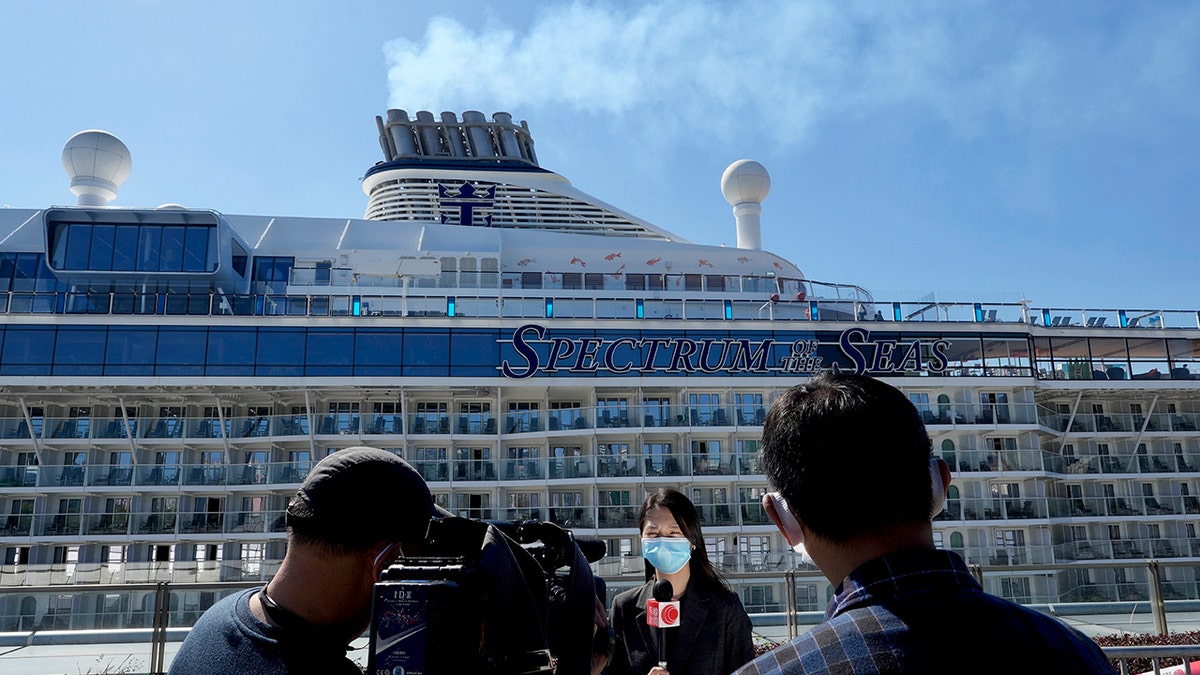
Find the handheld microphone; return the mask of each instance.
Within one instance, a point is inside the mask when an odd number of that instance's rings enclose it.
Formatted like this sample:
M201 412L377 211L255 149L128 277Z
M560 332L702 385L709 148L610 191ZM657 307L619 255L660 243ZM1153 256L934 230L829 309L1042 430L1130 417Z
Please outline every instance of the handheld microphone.
M666 669L666 633L664 629L678 627L680 622L680 602L671 600L673 593L673 585L666 579L655 582L653 589L653 599L647 602L647 622L649 626L659 628L659 666Z

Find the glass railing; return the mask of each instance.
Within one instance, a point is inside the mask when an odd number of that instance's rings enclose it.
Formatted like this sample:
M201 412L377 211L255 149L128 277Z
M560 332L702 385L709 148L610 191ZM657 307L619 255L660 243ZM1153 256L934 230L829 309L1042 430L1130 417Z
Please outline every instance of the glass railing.
M136 512L130 514L132 530L131 534L148 535L177 534L178 514L174 511L152 511L150 512Z
M0 418L0 436L13 441L30 440L48 429L54 439L126 440L131 433L136 439L211 441L318 435L410 435L485 435L603 430L654 429L693 429L713 428L715 434L727 429L760 429L765 417L765 408L737 406L632 405L618 408L606 406L496 414L489 412L460 415L429 413L370 415L313 414L302 415L244 416L226 418L188 417L97 418L84 423L81 419L42 418L32 429L21 417ZM1033 404L999 404L995 405L957 404L921 411L927 425L1042 425L1055 430L1066 424L1065 419ZM1147 431L1172 431L1193 430L1200 421L1200 414L1151 415ZM1133 431L1133 416L1109 415L1110 424L1104 429ZM1097 425L1090 415L1078 415L1074 423L1077 431L1094 431Z
M950 426L969 425L998 425L1002 424L1033 425L1038 424L1044 408L1035 404L1010 403L994 404L966 404L958 403L924 407L920 411L925 425L946 425Z
M537 459L521 459L517 460L502 460L501 465L501 480L544 480L546 476L546 466L544 462Z
M75 513L73 514L47 514L34 516L34 534L41 536L79 536L82 532L83 519L81 514Z
M549 521L568 529L576 528L589 529L596 527L596 521L591 508L577 507L549 507L547 511Z
M757 455L731 452L667 453L637 453L547 456L535 445L536 455L520 458L465 460L417 460L423 448L410 448L405 455L427 481L507 481L611 478L762 477L762 469ZM211 463L115 465L46 465L0 467L0 488L167 486L191 488L296 484L303 481L314 462L251 462L240 464ZM1190 454L1159 454L1061 455L1041 450L1007 450L1003 451L959 451L945 457L952 465L952 474L962 477L991 473L1049 473L1065 475L1133 475L1165 477L1200 472L1200 458ZM1195 512L1198 506L1189 498L1157 497L1164 505L1163 513Z
M1068 542L1053 546L1057 561L1141 559L1166 559L1195 556L1197 552L1195 544L1200 543L1186 538L1137 538L1139 539L1095 540Z
M40 429L34 429L32 435L30 426L23 417L16 417L14 418L4 418L0 419L0 437L7 439L24 439L34 437L41 437Z
M179 529L182 534L207 534L222 533L224 528L224 514L219 512L198 511L200 512L181 511L178 515L180 525Z
M424 460L411 462L413 466L421 475L424 480L428 482L442 482L449 481L450 472L449 467L449 462L445 460L435 461Z
M1011 499L1003 498L956 498L947 500L943 510L934 520L941 521L1019 520L1053 518L1087 518L1170 515L1200 513L1200 498L1184 495L1163 495L1159 496L1115 497L1040 497Z
M734 506L727 504L709 504L697 503L696 507L702 525L706 527L725 527L738 525L737 513Z
M563 457L554 457L548 460L548 478L554 480L563 479L590 478L596 476L595 457L586 455L574 455Z
M752 502L744 502L738 505L739 513L742 526L774 525L765 511L760 501L754 501Z
M522 273L504 273L502 283L496 283L496 273L489 273L487 283L480 283L479 273L465 278L465 283L434 278L400 289L398 278L347 274L343 282L331 274L334 285L308 283L309 276L298 275L296 286L311 285L340 290L353 279L357 288L389 288L367 294L310 293L225 295L204 293L80 293L8 291L0 294L0 314L70 314L82 311L95 315L362 316L366 317L449 316L448 297L455 297L455 316L484 317L545 318L547 297L553 298L555 316L589 319L682 318L793 321L845 320L864 322L906 322L1001 323L1082 329L1197 329L1200 317L1194 310L1033 308L1018 302L977 303L941 301L931 297L916 301L874 301L866 291L854 286L805 280L806 299L794 295L801 281L770 278L726 276L720 286L706 289L678 284L683 275L668 275L664 289L652 291L653 295L678 292L687 297L667 298L649 297L646 291L629 289L621 276L602 275L597 288L562 288L564 275L545 275L525 286ZM504 303L496 303L496 289L503 288ZM1018 375L1030 376L1029 366L1021 366ZM642 300L641 317L635 308L637 298ZM779 293L781 283L791 290Z
M971 547L956 550L968 564L977 564L989 566L1004 566L1042 564L1051 564L1055 562L1053 546L1016 545L1010 546L993 546Z
M1047 463L1057 456L1041 450L1030 449L1026 450L956 451L952 457L942 456L950 465L953 473L1015 471L1043 471L1049 469Z
M1057 518L1091 518L1108 515L1107 499L1100 497L1057 497L1048 499L1050 517Z
M312 462L292 462L260 463L252 462L240 465L230 465L203 463L199 464L143 465L56 465L0 467L0 487L45 487L68 486L94 486L200 486L263 485L277 483L301 483L311 467Z
M1030 498L992 498L964 498L948 499L942 513L934 520L962 520L966 521L1040 519L1048 518L1051 508L1046 499L1038 497Z
M497 472L497 463L493 460L456 460L452 462L452 480L461 481L494 481L499 480Z
M597 528L616 528L636 531L637 527L636 515L639 507L631 506L599 506L597 512Z
M84 515L83 522L87 535L101 535L253 534L257 535L286 532L285 514L283 510L238 511L220 512L185 511L146 511L111 513L90 513Z
M223 511L176 509L163 510L126 510L61 514L56 513L13 515L0 520L0 535L64 537L99 536L246 534L258 535L284 532L286 528L283 510ZM497 512L505 519L515 521L547 518L566 527L636 528L637 506L579 506L532 510L524 515L517 514L520 508ZM719 527L771 526L760 502L700 503L696 504L704 525ZM466 480L486 480L486 469L480 469L479 479L468 474ZM1032 517L1040 517L1045 505L1039 505ZM1014 509L1009 517L1024 517ZM181 500L180 506L190 506L191 502ZM465 464L471 471L480 467Z
M0 565L0 587L41 586L75 586L55 590L55 594L72 593L113 595L113 589L107 588L101 591L88 590L80 585L87 584L126 585L165 582L187 584L241 581L265 581L275 575L281 560L264 560L248 563L241 561L189 561L122 563L89 563ZM109 628L150 626L141 622L141 612L119 612L82 613L63 628ZM172 625L190 625L183 622L182 610L172 609ZM183 608L184 602L176 603L173 598L170 606ZM173 594L180 594L190 589L178 588L173 590ZM198 617L201 611L194 612L193 620ZM148 592L144 589L133 593L142 594ZM124 614L124 618L117 621L117 616ZM153 596L153 586L148 591Z
M74 418L45 418L43 437L54 439L85 439L90 438L91 428L91 419L86 417L76 417Z
M1157 413L1148 415L1123 413L1095 414L1089 413L1077 413L1072 420L1070 415L1053 413L1043 408L1041 411L1040 424L1055 431L1068 431L1072 433L1112 433L1116 434L1139 433L1195 431L1200 420L1200 414L1192 413L1175 414Z
M535 507L525 507L523 508L508 508L503 511L503 519L510 522L541 521L545 520L542 509Z
M90 513L84 514L84 524L85 534L98 536L115 535L128 535L131 519L128 511L120 511L118 512Z
M448 415L435 413L410 413L406 416L410 435L450 435L450 419Z
M113 418L94 418L90 426L92 439L124 439L137 435L138 418L131 418L127 420L121 416Z
M33 523L34 519L33 514L13 514L5 517L0 523L0 536L30 536L33 531Z

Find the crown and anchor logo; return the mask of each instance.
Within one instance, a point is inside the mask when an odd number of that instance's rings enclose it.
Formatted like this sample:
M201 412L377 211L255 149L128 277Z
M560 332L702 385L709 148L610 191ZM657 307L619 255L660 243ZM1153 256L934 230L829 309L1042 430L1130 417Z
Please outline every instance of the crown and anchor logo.
M476 186L467 182L457 185L438 184L438 196L442 211L440 217L442 224L454 224L457 209L457 225L480 225L484 227L492 227L492 216L490 212L494 205L496 186Z

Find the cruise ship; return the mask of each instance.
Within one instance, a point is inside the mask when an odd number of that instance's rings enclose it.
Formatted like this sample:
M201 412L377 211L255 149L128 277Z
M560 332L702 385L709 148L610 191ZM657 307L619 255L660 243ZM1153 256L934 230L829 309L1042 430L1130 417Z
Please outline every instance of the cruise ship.
M0 210L0 631L147 626L157 595L145 585L169 581L170 624L188 626L219 594L213 584L268 579L285 553L284 505L316 460L345 447L365 444L395 451L420 470L441 506L470 518L549 521L607 542L609 555L596 565L614 593L642 580L635 516L645 491L665 483L689 494L702 515L707 547L751 613L822 609L832 589L816 573L794 579L800 565L760 508L767 485L757 458L765 410L780 392L820 369L836 367L885 379L903 389L922 412L939 455L955 469L945 508L934 525L938 545L962 553L993 593L1031 604L1200 598L1200 322L1200 313L1148 308L1070 309L1032 303L963 303L939 297L879 298L854 284L809 280L794 263L764 250L760 221L770 177L756 161L736 161L720 179L737 247L703 245L593 198L538 162L528 125L508 115L390 111L375 121L383 157L364 176L365 215L342 219L231 215L201 205L136 208L110 205L131 167L130 152L116 136L92 129L71 137L62 154L77 204Z

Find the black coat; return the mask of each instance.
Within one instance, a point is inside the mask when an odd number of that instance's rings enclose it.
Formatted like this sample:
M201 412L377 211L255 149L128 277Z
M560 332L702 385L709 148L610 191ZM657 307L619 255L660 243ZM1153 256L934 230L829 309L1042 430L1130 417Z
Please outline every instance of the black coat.
M658 662L660 631L674 631L667 639L667 670L673 675L729 675L754 657L751 633L751 622L737 595L727 589L694 587L691 583L681 599L679 628L665 629L652 628L646 624L646 606L652 595L653 582L624 592L615 597L610 617L616 639L613 657L604 675L646 675Z

